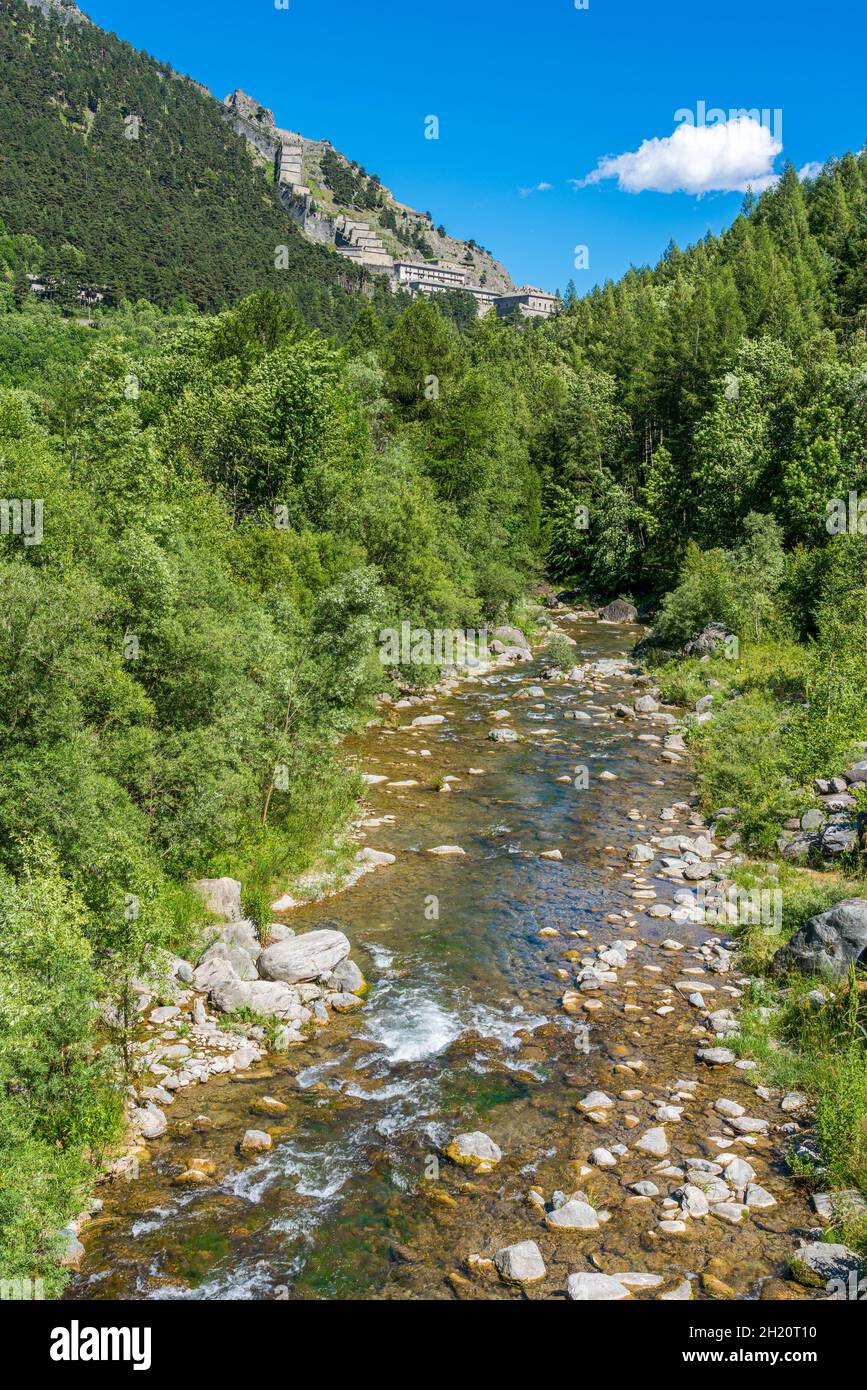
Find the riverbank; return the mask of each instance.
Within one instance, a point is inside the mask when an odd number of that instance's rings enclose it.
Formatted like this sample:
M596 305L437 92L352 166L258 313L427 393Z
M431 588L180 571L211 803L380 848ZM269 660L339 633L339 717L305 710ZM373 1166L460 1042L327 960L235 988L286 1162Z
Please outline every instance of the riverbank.
M522 1288L534 1297L814 1297L789 1275L794 1254L810 1245L817 1218L783 1161L795 1133L809 1134L809 1118L783 1107L787 1094L761 1086L731 1045L730 1019L749 986L728 938L693 919L697 883L725 889L737 856L723 847L697 811L685 756L676 746L679 711L663 708L625 656L636 631L562 616L575 645L576 667L560 673L535 665L487 674L429 702L441 722L417 725L401 711L350 744L371 781L365 841L395 859L331 903L371 986L364 1007L288 1055L270 1058L259 1071L213 1078L206 1092L181 1094L137 1184L113 1185L90 1229L73 1297L509 1298ZM485 1134L500 1158L475 1175L447 1155L458 1136ZM501 1252L533 1241L545 1273L527 1284L511 1282L521 1261ZM244 1159L237 1150L249 1127L270 1131L270 1149ZM321 909L307 904L291 911L298 935L321 924ZM176 1185L193 1168L207 1181ZM263 1105L285 1106L263 1120Z
M706 629L680 660L670 660L654 673L666 697L683 700L690 710L686 739L697 768L697 783L704 807L726 806L721 818L744 860L735 871L736 892L743 902L774 904L773 922L760 911L734 914L734 928L751 984L740 1012L742 1055L757 1059L764 1079L803 1093L815 1119L811 1144L793 1163L807 1187L833 1189L823 1202L824 1218L845 1242L867 1255L867 997L856 965L867 944L867 914L862 859L864 744L853 740L852 727L831 726L820 736L822 705L818 698L818 725L804 691L810 655L794 644L764 643L727 655L726 631L717 624ZM841 939L834 908L848 901L848 940ZM778 954L791 938L802 944L796 954Z

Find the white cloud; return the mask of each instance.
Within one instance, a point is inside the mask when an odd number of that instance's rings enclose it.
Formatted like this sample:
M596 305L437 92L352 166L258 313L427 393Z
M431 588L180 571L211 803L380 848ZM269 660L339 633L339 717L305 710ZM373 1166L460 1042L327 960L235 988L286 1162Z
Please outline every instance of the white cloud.
M802 166L798 173L799 180L814 179L822 172L823 166L822 162L811 161Z
M715 124L682 124L669 136L644 140L637 151L602 158L595 169L583 180L571 180L578 189L615 177L620 189L634 193L649 190L669 193L679 191L699 195L713 191L746 191L748 187L759 193L777 181L772 164L782 150L782 144L765 125L750 115L741 115Z
M551 191L553 184L546 182L541 182L534 186L529 188L520 188L520 197L526 197L536 192L544 192Z

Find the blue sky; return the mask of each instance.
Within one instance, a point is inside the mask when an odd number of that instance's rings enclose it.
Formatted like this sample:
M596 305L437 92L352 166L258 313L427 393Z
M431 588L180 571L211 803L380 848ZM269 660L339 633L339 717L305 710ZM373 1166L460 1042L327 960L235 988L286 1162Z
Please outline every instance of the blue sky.
M797 169L862 145L867 137L862 88L867 22L862 8L838 0L765 6L740 0L704 5L684 1L590 0L588 9L576 9L574 0L440 0L429 6L378 0L289 0L285 10L270 0L79 0L95 22L205 83L219 98L239 86L274 110L279 124L331 142L381 177L403 201L432 214L452 235L475 239L503 260L515 280L561 290L572 275L581 293L630 267L655 261L672 236L681 246L730 223L744 196L735 187L745 170L760 175L790 159ZM724 113L713 131L674 113L697 110L699 101ZM728 113L741 108L770 111L770 122L731 121ZM627 155L592 182L576 188L606 157ZM424 139L425 117L439 117L440 139ZM575 248L587 247L588 269L575 269ZM708 192L657 191L682 182Z

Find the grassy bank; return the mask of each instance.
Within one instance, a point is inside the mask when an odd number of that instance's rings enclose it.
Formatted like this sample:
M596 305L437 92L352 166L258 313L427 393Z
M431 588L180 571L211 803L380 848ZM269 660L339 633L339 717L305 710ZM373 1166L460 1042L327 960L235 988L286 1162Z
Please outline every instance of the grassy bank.
M794 974L781 981L769 971L773 953L811 917L847 897L864 896L863 881L840 874L820 874L798 869L755 864L740 866L735 875L740 886L781 891L783 931L756 924L735 929L740 945L739 963L752 979L740 1008L741 1033L732 1044L741 1055L756 1060L761 1083L806 1097L805 1112L812 1117L805 1147L803 1131L795 1136L786 1156L792 1172L813 1192L858 1191L867 1199L867 1001L863 973L852 968L846 979L836 982ZM867 1256L867 1217L852 1217L828 1228L825 1238L849 1244Z

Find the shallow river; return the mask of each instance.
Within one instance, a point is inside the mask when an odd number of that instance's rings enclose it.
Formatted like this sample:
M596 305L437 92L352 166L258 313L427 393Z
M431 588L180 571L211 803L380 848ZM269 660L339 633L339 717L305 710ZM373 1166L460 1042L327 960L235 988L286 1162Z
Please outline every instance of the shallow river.
M371 787L371 814L396 820L365 832L368 845L397 854L395 865L376 870L344 893L287 917L298 930L330 918L346 932L371 988L362 1010L336 1020L312 1042L236 1078L217 1078L179 1095L139 1181L103 1185L104 1210L82 1233L88 1256L70 1292L73 1298L507 1298L521 1295L468 1258L526 1238L539 1241L549 1275L529 1296L559 1296L572 1269L641 1270L692 1276L715 1260L740 1297L754 1297L791 1248L791 1228L805 1221L804 1199L786 1184L777 1207L730 1231L714 1219L677 1242L652 1231L660 1213L625 1195L625 1183L649 1176L648 1156L624 1159L624 1172L579 1178L578 1165L596 1144L631 1140L621 1121L601 1131L575 1111L576 1101L596 1085L615 1097L630 1081L615 1070L625 1057L645 1060L633 1109L646 1128L677 1077L699 1077L699 1097L711 1085L694 1059L696 1018L686 1005L663 1017L656 1014L660 976L636 970L639 1007L624 1012L622 990L605 994L598 1012L567 1014L559 1002L576 969L566 956L629 935L641 944L634 957L666 965L657 947L673 927L640 914L624 855L630 842L660 832L659 810L691 794L687 769L660 761L661 723L617 720L610 706L637 693L626 674L590 687L550 682L540 698L538 667L526 665L462 684L455 695L390 715L393 728L372 728L350 748L363 771L420 784L410 788ZM550 1232L527 1198L528 1188L594 1191L613 1218L593 1237ZM715 1095L746 1096L750 1114L761 1114L746 1073L729 1073L677 1127L676 1143L695 1151L715 1131L707 1111ZM505 1156L493 1173L476 1176L444 1160L442 1148L454 1135L473 1129L490 1134ZM572 621L578 662L624 656L635 630ZM272 1128L274 1150L242 1160L236 1143L248 1126ZM215 1166L207 1187L177 1187L172 1178L202 1154ZM508 745L488 741L493 712L506 708L521 740ZM264 1120L255 1103L266 1094L289 1104L286 1115ZM446 714L439 727L400 731L417 713ZM686 943L711 936L704 928L681 926L674 933ZM440 858L425 852L441 844L460 845L465 856ZM575 769L587 766L590 785L576 789ZM759 1182L775 1170L771 1146ZM562 861L539 856L560 849Z

